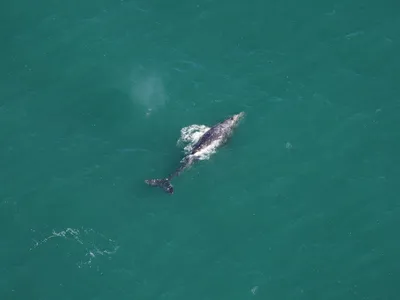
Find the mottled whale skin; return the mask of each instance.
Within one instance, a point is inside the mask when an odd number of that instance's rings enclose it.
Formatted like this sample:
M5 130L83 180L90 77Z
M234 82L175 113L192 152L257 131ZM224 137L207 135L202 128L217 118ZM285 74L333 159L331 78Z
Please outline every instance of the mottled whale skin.
M225 144L232 134L234 130L238 125L241 119L244 117L245 113L244 112L240 112L229 117L223 121L217 124L212 127L202 135L198 141L193 147L190 153L182 159L180 167L171 174L166 178L162 179L149 179L144 182L151 186L156 186L162 188L166 193L170 194L174 194L174 189L171 183L172 178L181 174L185 170L191 166L194 162L198 160L199 156L203 150L207 150L208 147L212 147L216 149Z

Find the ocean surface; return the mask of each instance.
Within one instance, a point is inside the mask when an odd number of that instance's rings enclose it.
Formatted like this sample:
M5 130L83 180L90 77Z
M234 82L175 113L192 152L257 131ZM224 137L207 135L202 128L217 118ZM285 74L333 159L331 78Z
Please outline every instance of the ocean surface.
M94 1L4 0L0 8L0 300L150 299L177 300L295 299L394 300L400 296L400 195L400 2L393 0L371 1L284 1L104 0ZM144 179L165 177L177 168L184 152L178 142L182 128L194 125L210 126L241 110L247 114L228 143L208 159L199 162L173 181L175 192L172 196L145 184Z

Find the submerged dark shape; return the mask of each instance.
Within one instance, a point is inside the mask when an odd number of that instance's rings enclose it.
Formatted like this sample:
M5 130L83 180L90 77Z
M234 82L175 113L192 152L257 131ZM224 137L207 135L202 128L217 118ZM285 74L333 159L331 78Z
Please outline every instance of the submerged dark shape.
M164 178L166 179L155 179L145 180L145 184L146 183L151 186L157 186L163 188L164 191L170 194L173 194L174 190L174 189L169 180L169 178Z
M232 134L234 128L238 125L240 120L244 117L244 111L234 115L215 125L202 135L198 142L194 146L190 153L182 159L180 167L167 177L163 179L150 179L145 181L148 185L162 188L166 193L172 194L174 193L174 189L171 183L172 178L180 175L183 171L191 166L194 162L198 160L202 150L204 150L209 146L213 145L214 148L217 148L224 144Z

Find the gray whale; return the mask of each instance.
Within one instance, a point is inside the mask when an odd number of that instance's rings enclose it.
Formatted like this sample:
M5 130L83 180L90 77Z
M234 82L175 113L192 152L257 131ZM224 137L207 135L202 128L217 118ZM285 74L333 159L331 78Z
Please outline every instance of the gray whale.
M166 193L170 194L174 194L174 189L171 183L172 178L181 174L185 170L191 166L194 162L198 160L200 155L202 151L207 150L208 147L218 148L227 142L227 141L232 134L234 129L237 127L240 121L244 116L244 111L229 117L223 121L217 124L212 127L202 135L198 141L193 147L189 154L182 159L180 167L167 177L162 179L149 179L144 181L149 185L162 188Z

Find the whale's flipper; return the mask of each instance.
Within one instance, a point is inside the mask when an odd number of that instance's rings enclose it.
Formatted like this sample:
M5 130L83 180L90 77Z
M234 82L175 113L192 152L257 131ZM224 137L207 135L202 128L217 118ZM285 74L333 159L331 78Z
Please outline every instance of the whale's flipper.
M166 192L170 194L173 194L174 190L173 187L168 178L164 179L155 179L145 180L145 184L146 183L151 186L156 186L160 187Z

